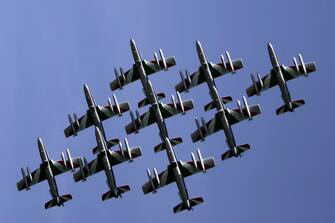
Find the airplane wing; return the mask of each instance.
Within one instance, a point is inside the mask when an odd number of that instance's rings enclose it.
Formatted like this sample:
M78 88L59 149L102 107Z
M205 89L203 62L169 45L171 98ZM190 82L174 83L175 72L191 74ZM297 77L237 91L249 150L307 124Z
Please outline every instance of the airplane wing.
M97 110L100 120L103 121L119 114L118 111L117 113L119 107L121 113L123 113L129 111L130 107L128 102L122 102L124 103L120 103L117 105L113 105L113 106L112 110L109 105L105 106L97 106ZM64 131L65 136L68 137L73 135L93 125L95 125L94 124L90 111L88 110L85 115L79 118L78 120L79 126L74 123L73 128L71 124ZM72 131L74 126L75 131L76 132Z
M113 80L110 84L111 89L114 90L118 89L126 85L139 79L140 79L140 76L135 65L133 65L133 67L129 70L124 73L124 76L120 76L115 80ZM146 75L150 75L164 69L163 62L162 60L158 60L158 64L156 60L154 60L148 61L144 60L142 61ZM166 64L167 68L171 67L177 64L174 57L168 57L170 58L166 58Z
M124 162L129 161L142 155L140 147L136 147L134 148L130 148L128 154L128 151L119 151L121 150L116 151L108 150L108 158L111 166L114 166Z
M186 101L182 101L183 109L180 102L176 102L176 108L173 103L166 104L160 103L159 107L162 115L163 119L165 119L186 111L193 109L194 105L192 100L184 100ZM148 126L154 123L156 123L156 118L154 110L151 106L148 111L140 116L140 117L135 119L134 122L129 123L125 128L127 134L130 134L137 131L138 130Z
M56 176L60 174L64 173L70 170L71 170L71 165L69 161L67 160L66 159L65 164L63 160L55 161L51 160L51 165L50 165L53 175ZM80 163L81 159L80 157L75 157L77 158L72 158L73 167L75 168L79 168L80 167Z
M197 71L190 75L188 80L188 77L187 77L184 79L179 83L175 86L176 91L181 92L182 92L196 86L201 84L205 82L206 80L206 79L201 67L197 70ZM185 82L185 86L184 84Z
M109 105L101 107L99 105L97 110L100 120L103 121L110 118L115 116L118 115L117 108L118 110L117 105L113 105L113 110ZM122 113L126 112L130 110L130 107L128 102L123 102L118 104L120 111L120 113Z
M129 123L125 128L127 134L131 134L132 133L137 131L135 130L138 130L150 125L156 122L156 119L154 111L152 107L150 107L148 111L143 114L138 118L135 119L134 122ZM136 127L134 126L135 124L136 126Z
M257 90L258 89L259 92L262 92L277 85L278 85L277 78L274 72L271 71L271 73L261 78L263 85L263 87L260 81L258 81L255 83L257 87L257 89L254 84L249 87L246 90L246 94L247 92L248 97L250 97L257 94Z
M230 67L229 62L226 62L225 66L223 63L216 63L218 64L211 63L209 64L210 66L211 73L214 79L225 74L232 72L232 71ZM232 65L234 69L233 71L239 70L239 69L243 68L243 63L241 59L237 59L239 60L232 60Z
M43 181L46 180L47 177L45 172L40 168L39 168L35 170L31 173L32 179L32 181L28 175L24 177L26 178L25 179L21 179L18 183L17 181L17 189L20 191L26 189L27 189L27 185L24 183L27 182L29 187L33 185Z
M165 69L162 59L158 61L158 64L156 60L146 61L144 59L144 68L146 72L147 75L149 75ZM166 60L166 64L167 68L171 67L177 64L174 57L170 57L165 59Z
M71 136L80 131L93 125L94 124L89 111L87 111L87 113L83 116L78 119L79 126L77 125L73 125L74 129L73 130L72 125L70 125L64 129L64 133L66 137L67 137Z
M298 65L298 70L295 65L290 66L286 67L284 67L283 71L284 69L283 75L285 80L288 81L296 78L302 76L306 75L305 74L305 73L300 71L303 71L303 67L300 63L300 65ZM308 62L310 63L305 63L306 73L309 73L314 72L316 69L315 62Z
M247 113L248 113L246 108L242 108L242 113L240 109L229 110L231 109L225 109L225 113L228 121L230 125L233 125L244 120L248 119L249 117ZM261 110L259 105L250 105L249 108L251 117L253 117L261 113Z
M210 135L211 135L220 130L224 128L223 127L221 123L220 118L218 113L216 113L214 117L206 123L206 128L205 126L201 126L200 128L201 134L198 129L191 134L192 141L195 142L196 142Z
M41 167L31 173L32 178L30 179L28 175L17 183L17 187L19 191L27 188L27 185L24 183L27 182L29 187L42 181L46 180L47 178L46 174ZM55 161L51 160L50 165L52 172L55 176L68 171L71 170L70 166L71 166L70 162L66 159L65 164L63 160ZM73 165L74 169L80 167L80 158L72 158Z
M175 176L174 176L172 164L170 164L167 169L159 174L158 173L158 177L160 182L159 186L156 180L153 180L152 183L149 181L145 183L142 187L144 194L146 194L154 191L152 184L153 183L155 188L157 189L167 185L173 182L175 182ZM183 162L178 162L178 165L181 173L184 178L200 172L202 171L200 160L196 160L196 165L193 161ZM213 158L205 158L207 159L203 159L205 170L209 169L215 166L215 163Z
M194 108L193 101L191 100L184 100L186 101L182 101L182 104L179 102L176 103L176 107L173 103L166 104L160 103L160 110L162 115L164 119L166 119L175 115L185 112Z
M132 160L134 158L141 156L141 151L140 147L135 147L137 148L130 148L129 153L125 150L123 154L122 151L114 151L108 150L107 155L109 161L111 166L113 166L117 165L126 161ZM96 159L93 160L87 164L87 168L83 166L83 170L86 178L93 175L103 170L104 170L103 156L98 155ZM77 182L83 180L83 176L81 170L80 170L73 174L75 182Z
M182 173L183 177L187 177L200 172L203 171L201 167L201 161L199 160L197 160L195 164L193 160L186 162L180 162L180 165L179 165L181 173ZM204 166L205 170L209 169L216 166L215 165L214 158L210 157L211 158L207 158L203 159Z
M206 126L201 126L199 132L199 128L191 134L192 142L196 142L210 135L211 135L220 130L223 129L220 118L220 112L219 112L217 113L216 113L213 119L209 120L206 124ZM249 118L248 113L246 108L242 108L242 112L238 109L232 110L228 109L224 109L225 115L230 125L233 125ZM248 107L250 112L251 117L255 116L261 113L260 106L258 105L252 105Z
M75 182L76 182L80 181L84 179L84 176L82 175L82 171L84 172L85 178L95 174L103 170L104 168L102 156L97 156L97 158L88 163L87 166L83 166L82 169L81 171L81 169L74 173L73 175Z
M267 75L262 78L261 78L263 83L263 87L259 80L254 84L246 89L246 92L249 97L257 94L257 90L258 89L259 93L274 86L278 84L277 79L272 69L271 73ZM304 75L305 75L305 73L301 71L305 70L301 64L299 65L292 65L287 67L282 65L281 68L285 81L288 81ZM306 73L310 73L315 71L316 69L315 62L310 62L308 63L304 63L304 67L306 68ZM255 86L256 85L257 89L256 89Z
M186 90L206 82L206 78L202 69L202 67L199 67L197 71L188 77L185 78L179 83L175 86L176 91L182 92ZM222 63L216 63L218 64L210 63L209 64L209 68L211 72L213 78L216 78L225 74L232 72L233 71L229 68L230 66L227 61L226 66ZM237 70L241 69L243 67L243 63L241 59L237 60L232 60L232 64L234 68L234 71Z
M158 174L158 176L160 183L158 186L157 181L153 181L154 187L157 188L162 187L171 183L175 181L175 178L172 170L170 164L167 169L164 171ZM143 193L146 194L147 194L154 191L154 189L150 181L147 181L142 187Z

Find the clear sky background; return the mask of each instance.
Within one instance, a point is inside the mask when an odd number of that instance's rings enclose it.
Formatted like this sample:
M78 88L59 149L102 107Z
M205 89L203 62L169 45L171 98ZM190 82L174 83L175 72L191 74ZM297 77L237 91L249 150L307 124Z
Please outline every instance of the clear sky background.
M245 0L225 1L115 1L67 0L49 1L1 0L0 5L0 80L1 108L0 217L1 222L156 222L217 222L242 223L279 222L294 223L335 222L335 193L334 100L334 3L330 0L314 1L310 0L254 1ZM177 65L167 72L161 72L151 77L155 90L169 95L174 93L174 85L180 81L178 71L183 68L193 72L200 66L195 47L195 40L200 40L209 59L218 63L220 54L229 50L233 59L243 58L245 67L234 75L227 75L216 80L221 95L230 95L239 100L251 83L250 73L259 71L263 75L269 71L271 65L267 54L266 43L271 40L282 64L292 63L292 57L301 52L306 62L316 60L317 71L306 78L300 78L290 82L289 87L293 99L305 99L306 105L291 113L276 117L274 110L283 104L278 87L267 91L261 96L248 99L250 104L260 103L263 113L250 122L245 121L233 127L237 144L249 143L253 148L241 158L222 162L220 156L228 148L222 131L197 144L191 142L190 133L195 130L194 117L204 116L207 121L215 115L213 111L205 113L202 108L210 99L206 85L195 88L181 97L193 99L196 107L186 115L168 119L167 123L170 137L181 136L185 142L175 148L179 160L190 160L190 153L199 147L204 156L214 156L217 166L206 174L197 174L185 180L191 197L202 196L206 202L194 208L194 212L184 212L174 215L171 209L180 202L175 183L161 189L157 194L143 195L141 187L147 180L145 169L155 167L160 171L166 169L168 161L165 153L154 154L153 148L159 141L157 126L152 126L144 129L138 134L128 136L130 144L142 146L143 156L131 164L125 163L114 168L118 185L130 184L132 190L124 195L124 199L112 199L102 203L101 195L107 191L104 174L100 173L90 178L84 183L74 183L70 173L58 176L57 180L60 194L72 193L74 199L66 203L64 208L54 208L44 211L44 203L50 199L47 182L33 186L30 191L17 192L16 182L21 179L20 166L27 166L34 170L41 164L36 141L38 135L42 137L52 159L60 159L60 153L69 147L74 156L85 155L89 161L94 158L90 151L96 144L93 128L87 129L74 138L65 139L63 129L68 125L67 114L74 112L81 116L87 109L83 93L83 83L88 84L98 104L104 105L112 94L108 84L114 77L113 68L121 66L127 70L133 63L129 42L130 37L134 37L144 59L152 59L154 51L162 48L167 56L176 56ZM139 81L115 93L120 101L129 101L133 110L144 96ZM131 121L128 113L122 117L109 120L104 123L108 138L125 137L124 126ZM148 107L141 109L141 113L147 111ZM237 107L235 101L229 107Z

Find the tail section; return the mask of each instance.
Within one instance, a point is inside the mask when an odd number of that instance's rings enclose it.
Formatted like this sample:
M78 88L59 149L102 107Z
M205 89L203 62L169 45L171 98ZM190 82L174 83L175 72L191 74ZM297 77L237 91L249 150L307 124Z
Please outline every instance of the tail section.
M292 101L291 104L291 108L289 108L285 105L284 105L280 107L276 110L276 114L278 115L288 112L288 111L293 112L294 109L299 107L305 104L304 100L300 99L301 100Z
M187 205L183 202L174 207L173 210L174 213L177 213L186 209L188 210L192 210L192 206L193 207L204 202L203 198L201 197L198 197L188 200L188 205Z
M119 197L122 194L128 191L130 191L130 189L129 185L123 185L125 186L121 186L117 188L117 192L116 194L112 191L111 190L107 192L102 195L102 200L104 201L114 197L115 198Z
M233 149L231 149L226 152L223 155L222 153L221 159L224 160L228 159L232 157L236 157L240 156L240 154L250 149L250 145L248 144L244 144L242 145L237 146Z
M170 138L169 140L172 146L178 145L178 144L182 143L182 138L178 137L176 138ZM162 151L166 149L165 144L163 141L162 143L161 143L156 146L155 145L154 152L156 153Z
M110 148L114 146L119 144L120 140L116 138L117 139L113 139L106 141L107 147ZM97 154L100 150L101 148L98 147L100 146L95 146L97 147L93 148L92 152L94 153L92 154Z
M213 102L212 100L211 102L205 105L204 108L205 111L208 111L216 107L215 104L214 100ZM232 101L234 99L230 96L226 96L221 98L223 103L226 104Z
M72 199L72 195L70 194L66 194L51 200L46 203L45 204L45 209L48 209L57 205L58 207L62 205L63 207L63 203L64 203Z
M148 98L144 98L144 99L138 102L138 108L141 108L145 106L150 104L150 102ZM157 96L158 100L165 98L165 94L163 93L157 93Z

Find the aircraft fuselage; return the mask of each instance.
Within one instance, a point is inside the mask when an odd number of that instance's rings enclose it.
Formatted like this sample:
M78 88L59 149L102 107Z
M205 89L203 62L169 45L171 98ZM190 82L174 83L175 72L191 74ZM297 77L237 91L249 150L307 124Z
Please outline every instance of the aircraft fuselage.
M38 143L39 151L41 158L42 163L41 166L41 172L42 170L45 174L46 172L46 176L50 189L50 193L53 198L59 201L59 195L57 185L55 178L51 169L50 162L51 162L48 155L41 138L38 138Z
M96 137L98 146L100 149L100 153L97 155L102 157L103 164L104 170L107 180L107 184L110 190L113 191L115 196L117 197L117 188L113 170L108 158L108 150L105 139L100 131L100 130L97 126L96 129Z
M280 65L277 56L273 47L269 42L268 46L268 50L270 59L273 67L272 72L274 72L275 75L277 79L278 85L280 89L283 101L288 109L290 110L294 109L292 107L290 94L288 89L287 84L283 76L282 69L283 71L283 66Z
M180 197L187 207L190 208L189 199L187 189L185 185L184 180L179 168L177 160L176 155L169 140L168 132L162 115L160 109L160 103L151 83L148 79L145 70L143 66L142 60L139 52L134 41L135 40L131 40L131 48L135 63L139 73L141 81L145 94L147 98L150 102L155 113L156 121L160 132L160 136L161 140L165 143L166 150L170 165L173 169L173 171L176 183L179 190Z
M105 151L100 155L103 155L103 162L105 174L107 179L107 183L110 190L114 192L115 196L117 196L117 188L115 179L113 170L108 159L107 155L107 151Z
M106 140L105 133L105 132L101 121L98 114L97 110L97 106L95 102L94 98L89 89L87 85L84 85L84 91L86 100L89 110L91 117L93 120L94 125L99 128L99 129Z
M172 159L169 158L170 162L170 166L172 169L174 176L179 192L180 197L182 201L186 206L189 210L191 207L189 201L189 197L187 189L185 184L184 179L180 170L179 165L176 158L171 144L168 138L165 138L165 144L168 155L170 157L171 154Z
M237 154L236 147L235 139L229 123L225 114L225 110L221 97L218 92L215 85L214 80L211 73L208 62L203 49L200 43L201 42L196 41L196 46L199 58L201 64L201 68L205 75L206 80L208 87L210 91L210 95L215 104L217 110L219 114L221 124L223 128L223 130L226 136L226 141L230 149L234 151L235 154Z

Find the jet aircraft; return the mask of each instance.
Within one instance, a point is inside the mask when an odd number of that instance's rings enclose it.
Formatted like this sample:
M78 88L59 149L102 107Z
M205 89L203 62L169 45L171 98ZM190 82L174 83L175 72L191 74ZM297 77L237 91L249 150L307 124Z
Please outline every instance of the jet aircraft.
M113 95L114 105L112 103L110 98L108 98L108 106L101 106L97 105L91 92L88 86L85 83L84 87L84 92L86 101L89 109L87 111L85 115L78 119L76 114L74 112L73 119L70 114L68 116L70 124L64 131L66 137L72 136L76 136L78 132L89 127L93 125L99 128L99 129L106 141L108 148L113 146L118 145L119 141L118 139L114 139L107 141L105 134L104 128L102 122L103 121L117 115L121 116L125 112L129 111L129 106L128 102L119 103L115 95ZM97 147L93 149L93 153L99 152Z
M61 154L62 160L56 161L50 160L46 149L43 143L41 137L37 139L40 156L42 161L39 168L32 172L30 170L27 166L26 173L23 167L21 170L23 179L17 183L17 189L20 191L25 189L29 190L31 186L41 182L47 180L50 188L50 192L52 199L45 204L45 209L47 209L56 206L64 206L64 203L72 199L71 194L59 195L59 194L55 178L58 175L66 172L70 170L75 171L75 168L78 168L80 166L81 158L72 158L70 154L69 150L67 150L67 160L62 152Z
M261 92L278 85L280 89L282 98L285 104L276 110L276 115L282 114L289 111L293 112L295 108L297 108L305 104L304 100L301 99L292 101L286 82L301 76L307 77L309 73L314 72L316 69L315 62L305 63L303 59L301 54L298 54L300 62L299 64L294 56L293 59L294 65L289 66L285 66L280 64L278 58L274 49L271 43L268 43L267 47L272 66L272 68L269 74L261 78L261 77L258 73L256 78L252 73L251 77L253 84L248 88L246 90L247 95L250 97L254 95L260 95Z
M131 162L134 158L141 156L141 151L140 147L133 148L129 148L129 145L127 139L125 139L125 150L120 141L119 143L120 151L113 151L108 148L107 143L99 128L95 126L95 131L98 151L97 158L88 163L84 157L84 163L81 163L80 168L77 172L73 174L75 182L81 181L85 181L88 176L91 176L101 171L104 171L107 179L107 186L109 187L109 191L108 191L102 195L102 200L104 201L113 197L118 198L124 193L130 190L130 187L127 185L117 187L112 167L121 163L127 161Z
M204 106L205 111L216 108L217 112L214 118L207 122L202 118L202 127L197 117L196 120L197 130L191 135L193 143L202 140L202 141L208 136L220 130L223 130L226 136L226 141L230 149L221 156L222 160L238 156L251 147L247 144L241 145L236 145L234 134L230 126L247 119L252 119L253 116L260 114L261 110L259 105L255 105L249 106L245 98L243 96L244 107L243 109L239 100L238 103L238 108L234 110L229 109L224 107L224 104L232 101L232 97L229 96L225 97L221 97L218 93L214 79L215 78L228 73L233 72L243 67L242 59L236 60L232 60L228 52L226 52L228 60L226 63L223 56L221 56L222 62L217 64L212 63L207 61L207 58L199 41L196 42L196 47L201 66L195 73L189 76L186 71L186 77L180 72L182 81L176 85L176 91L187 91L191 88L200 84L206 82L208 86L210 95L213 101Z
M202 171L205 172L206 170L215 166L214 159L210 158L203 159L199 149L198 152L199 160L196 160L192 152L193 161L185 162L178 161L172 146L176 145L182 142L182 138L175 138L171 139L168 134L164 119L179 113L184 113L188 110L193 108L193 103L191 100L182 102L179 93L177 93L178 99L177 103L172 96L172 103L165 105L159 102L159 99L163 98L164 94L156 94L147 76L148 68L148 62L142 59L133 39L130 42L132 52L135 62L132 69L125 74L131 74L141 80L146 98L139 103L139 108L149 104L151 105L148 112L141 116L136 112L137 116L137 120L131 112L132 123L126 126L126 132L129 134L133 132L138 132L139 129L154 123L157 123L159 130L159 135L162 141L160 144L155 147L155 152L166 151L170 163L165 171L159 174L157 172L155 168L153 176L148 169L147 172L149 181L142 186L144 194L157 191L157 189L173 182L176 182L182 202L174 207L173 211L176 213L186 209L189 210L194 206L203 202L201 197L190 199L188 193L184 180L184 178ZM156 64L155 71L161 70L161 67L165 69L175 64L174 58L165 59L161 50L160 49L161 59L159 61L155 53L155 59L152 63ZM129 81L120 82L121 78L119 78L111 83L112 89L122 86L115 83L129 83ZM151 74L153 70L149 70L149 74ZM158 69L157 65L160 65Z

